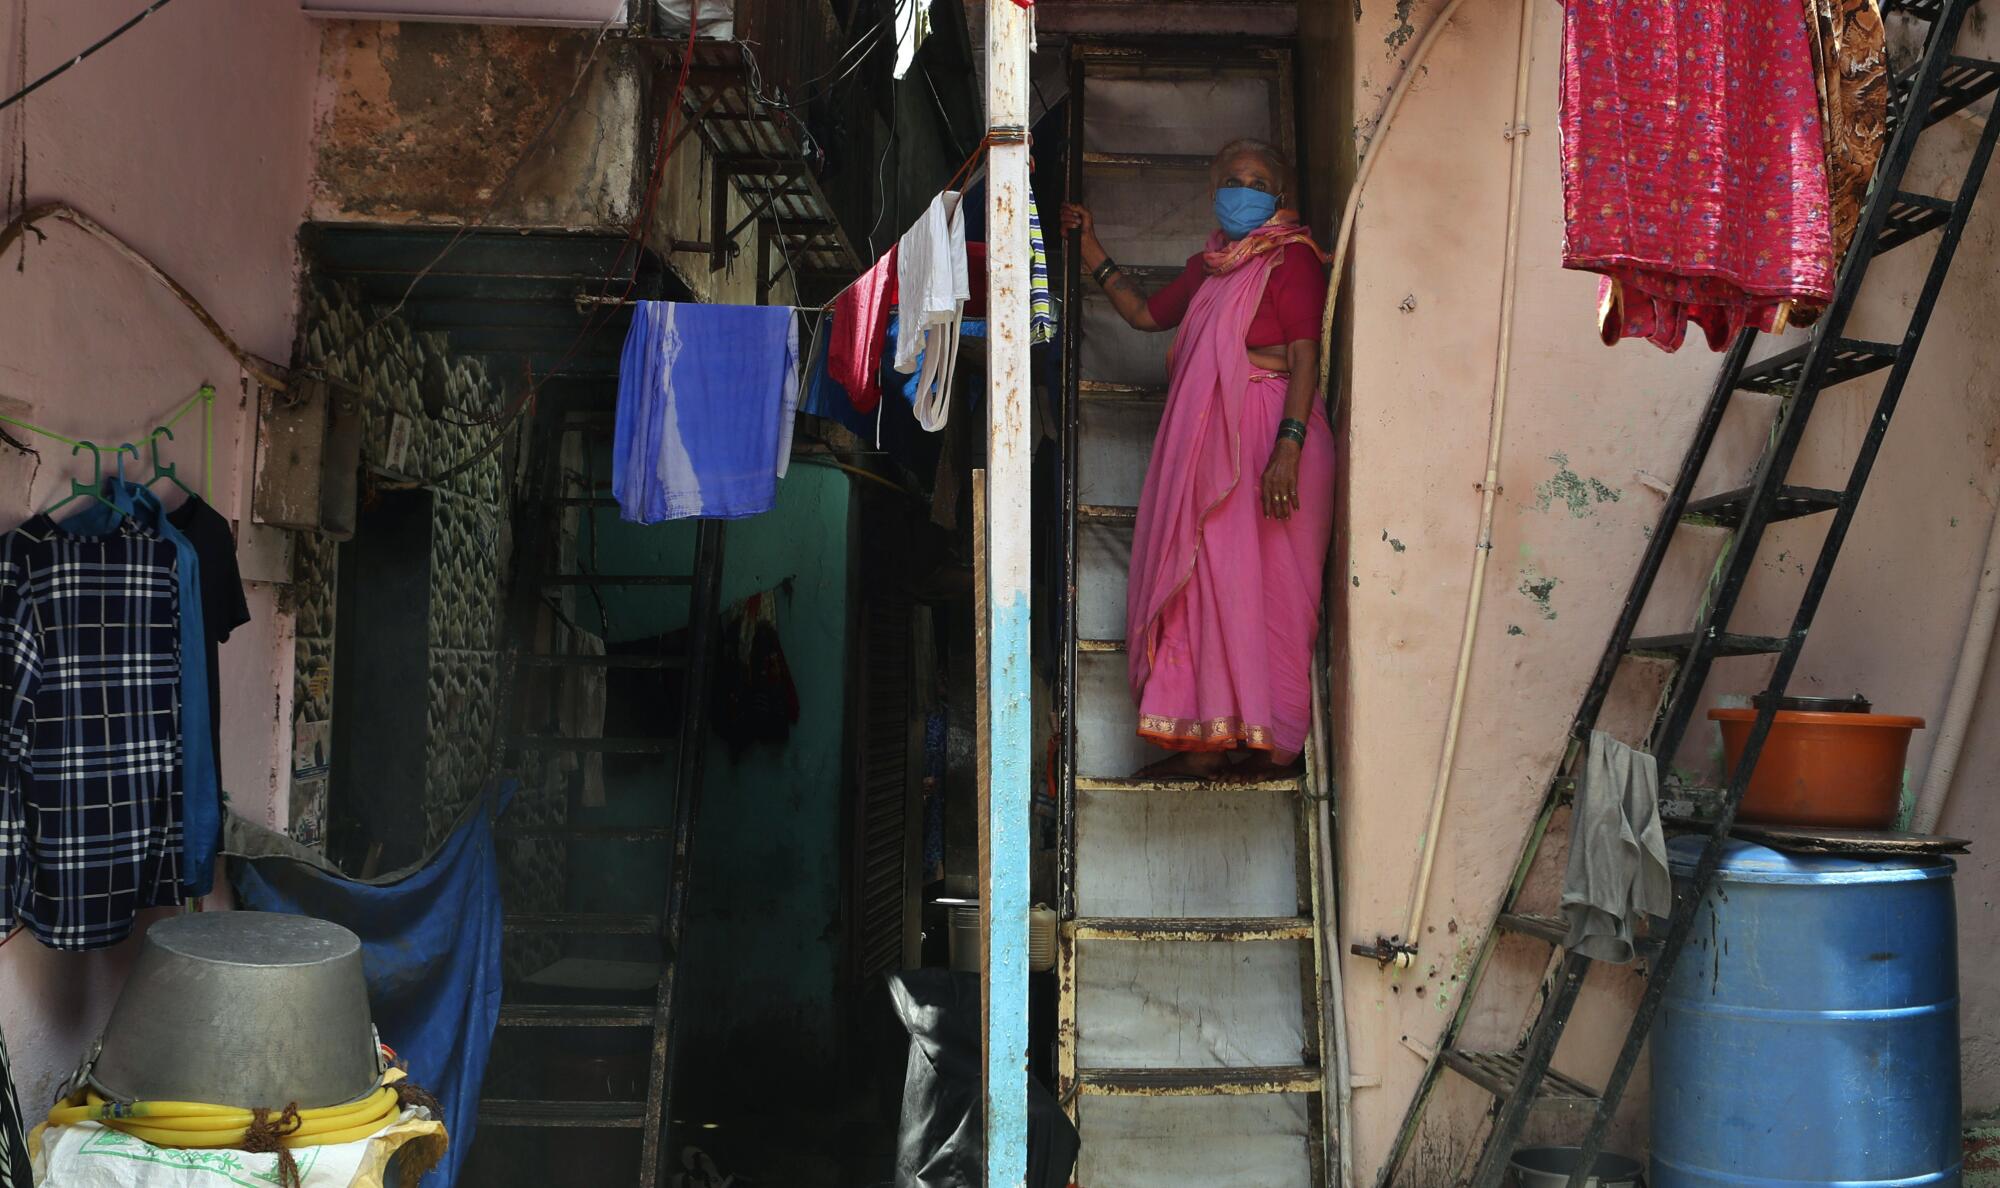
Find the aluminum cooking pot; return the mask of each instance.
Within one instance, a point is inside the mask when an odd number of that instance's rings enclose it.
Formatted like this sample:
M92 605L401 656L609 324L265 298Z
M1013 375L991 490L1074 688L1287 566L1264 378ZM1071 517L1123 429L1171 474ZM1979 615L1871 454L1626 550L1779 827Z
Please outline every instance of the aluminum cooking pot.
M374 1089L383 1068L371 1021L358 937L334 923L286 914L226 911L188 914L161 921L146 931L139 956L106 1025L87 1073L88 1082L111 1100L197 1102L246 1108L327 1107L359 1099Z

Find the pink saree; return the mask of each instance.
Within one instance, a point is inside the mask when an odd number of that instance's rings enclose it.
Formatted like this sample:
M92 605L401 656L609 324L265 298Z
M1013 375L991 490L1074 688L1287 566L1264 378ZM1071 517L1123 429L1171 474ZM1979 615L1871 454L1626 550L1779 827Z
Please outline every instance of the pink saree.
M1244 343L1277 253L1254 256L1208 278L1194 297L1173 344L1165 409L1146 475L1137 517L1128 589L1129 676L1143 738L1177 750L1221 750L1245 745L1287 760L1301 751L1310 726L1310 669L1320 612L1324 566L1332 530L1333 442L1321 399L1314 401L1299 471L1300 507L1286 520L1266 518L1260 510L1260 484L1284 409L1287 377L1253 368ZM1211 253L1225 246L1219 234L1209 243Z

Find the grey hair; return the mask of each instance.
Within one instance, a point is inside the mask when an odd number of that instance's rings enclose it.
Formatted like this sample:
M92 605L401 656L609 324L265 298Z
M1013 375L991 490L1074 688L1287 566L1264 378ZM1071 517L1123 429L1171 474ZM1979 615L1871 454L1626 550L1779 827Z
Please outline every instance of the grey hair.
M1247 155L1258 157L1273 173L1282 195L1291 196L1295 179L1291 164L1282 152L1274 145L1256 138L1240 138L1223 145L1211 161L1210 172L1212 187L1219 188L1223 182L1228 164L1236 158Z

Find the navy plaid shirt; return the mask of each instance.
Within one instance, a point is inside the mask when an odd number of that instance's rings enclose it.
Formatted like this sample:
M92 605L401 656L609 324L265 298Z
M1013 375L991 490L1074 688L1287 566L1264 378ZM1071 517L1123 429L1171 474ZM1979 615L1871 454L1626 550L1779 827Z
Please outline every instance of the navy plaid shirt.
M17 918L53 949L84 950L108 946L128 936L139 908L180 903L182 765L179 714L179 614L175 548L127 520L113 533L98 538L69 535L46 516L38 516L0 539L0 773L0 929L10 928Z

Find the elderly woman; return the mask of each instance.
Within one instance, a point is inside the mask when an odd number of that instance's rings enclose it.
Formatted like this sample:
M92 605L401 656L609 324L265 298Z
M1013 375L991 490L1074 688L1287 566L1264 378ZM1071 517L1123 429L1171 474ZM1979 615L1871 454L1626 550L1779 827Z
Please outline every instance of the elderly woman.
M1326 295L1324 257L1285 200L1295 192L1290 166L1272 145L1241 139L1222 148L1211 166L1217 229L1177 278L1149 298L1120 268L1098 240L1090 210L1073 204L1063 208L1064 230L1079 232L1083 265L1126 323L1141 331L1177 331L1169 356L1169 388L1138 511L1127 596L1129 673L1141 736L1175 753L1143 771L1147 776L1253 778L1294 767L1310 728L1311 664L1332 522L1333 440L1317 387L1320 321Z

